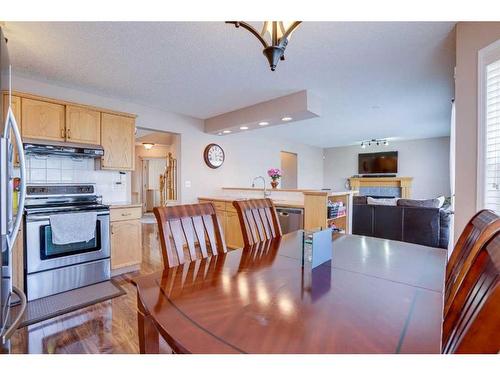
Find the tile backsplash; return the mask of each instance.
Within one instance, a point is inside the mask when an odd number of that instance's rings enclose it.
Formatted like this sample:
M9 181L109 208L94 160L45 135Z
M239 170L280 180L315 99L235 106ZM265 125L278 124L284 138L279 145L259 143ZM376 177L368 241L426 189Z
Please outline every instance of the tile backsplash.
M129 201L130 172L126 172L124 176L117 171L113 171L95 170L95 159L83 158L75 158L68 156L47 155L26 155L26 167L28 183L92 183L96 184L96 191L103 197L103 201L111 203Z

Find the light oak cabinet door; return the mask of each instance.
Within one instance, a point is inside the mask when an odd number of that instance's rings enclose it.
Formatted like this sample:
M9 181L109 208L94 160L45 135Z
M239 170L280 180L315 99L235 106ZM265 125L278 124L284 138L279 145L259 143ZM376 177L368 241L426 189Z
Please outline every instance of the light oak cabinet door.
M24 229L22 224L14 245L12 259L12 281L13 285L17 287L21 290L24 290L24 250L23 233Z
M66 140L72 142L99 145L100 144L101 134L101 113L87 108L67 105L66 108Z
M240 248L244 246L243 238L240 225L239 219L237 213L228 211L226 213L226 222L225 233L226 245L231 248Z
M101 169L126 170L134 170L134 145L135 119L133 118L105 113L102 113L101 120L101 144L104 149L104 155L101 160Z
M11 104L13 113L20 131L22 132L21 125L21 98L17 96L11 96ZM6 116L9 105L9 95L4 93L3 96L3 112L5 115L2 120L2 124L0 127L2 130L5 123ZM13 133L11 131L11 138L14 149L14 164L17 165L19 164L19 160L18 155L16 143Z
M64 105L26 98L21 98L21 112L22 136L28 138L41 139L46 140L65 141L65 107Z
M111 266L112 270L142 263L142 229L140 220L129 220L127 221L111 222Z

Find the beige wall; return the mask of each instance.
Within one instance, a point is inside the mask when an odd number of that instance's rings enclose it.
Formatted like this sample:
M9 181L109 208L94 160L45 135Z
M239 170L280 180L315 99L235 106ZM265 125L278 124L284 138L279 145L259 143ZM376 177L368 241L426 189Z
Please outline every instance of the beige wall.
M176 146L175 153L180 164L179 174L180 180L179 191L182 202L187 203L196 201L198 196L221 194L220 188L224 186L251 186L252 178L258 175L266 176L268 168L280 166L280 151L285 150L298 154L298 188L321 188L323 184L323 161L321 148L270 138L260 135L258 130L226 136L216 136L204 133L202 120L150 107L131 101L95 94L88 91L27 77L14 73L13 86L15 90L27 92L126 112L138 114L136 123L138 127L172 132L180 135L180 144ZM225 149L226 161L222 167L214 170L205 165L203 158L204 148L210 143L217 143ZM128 175L128 195L131 196L130 172Z
M358 154L368 152L398 151L398 175L413 177L412 198L419 199L433 198L441 195L450 196L449 167L449 137L438 137L434 138L392 142L387 146L367 146L364 150L358 145L325 149L324 172L325 187L340 190L344 190L347 178L358 173Z
M477 73L478 51L499 39L500 39L500 22L462 22L457 24L456 31L456 66L455 89L456 117L456 165L455 188L455 242L472 215L476 212L477 156L477 140L478 118L477 105L478 99L477 92L478 88Z

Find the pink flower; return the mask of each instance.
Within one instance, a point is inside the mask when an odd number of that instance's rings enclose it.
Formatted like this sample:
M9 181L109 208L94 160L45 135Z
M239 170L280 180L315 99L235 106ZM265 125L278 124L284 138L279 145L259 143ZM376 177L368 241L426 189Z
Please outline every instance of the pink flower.
M278 179L282 177L282 172L280 169L276 168L272 168L267 171L269 178L270 176L273 180Z

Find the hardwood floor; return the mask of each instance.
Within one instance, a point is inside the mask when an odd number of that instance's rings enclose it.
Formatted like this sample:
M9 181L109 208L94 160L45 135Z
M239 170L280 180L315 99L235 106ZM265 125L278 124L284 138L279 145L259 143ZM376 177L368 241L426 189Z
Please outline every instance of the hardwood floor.
M114 279L126 290L127 294L104 302L41 322L18 330L12 338L12 353L69 353L73 354L82 353L139 353L139 347L137 330L136 289L130 282L132 278L143 274L147 274L163 268L156 224L150 224L142 223L143 241L142 247L143 261L139 272L124 274ZM170 353L171 351L165 342L160 342L160 353Z

